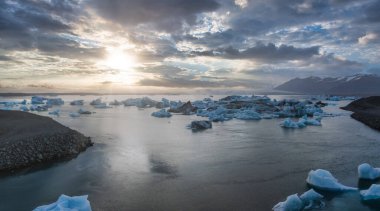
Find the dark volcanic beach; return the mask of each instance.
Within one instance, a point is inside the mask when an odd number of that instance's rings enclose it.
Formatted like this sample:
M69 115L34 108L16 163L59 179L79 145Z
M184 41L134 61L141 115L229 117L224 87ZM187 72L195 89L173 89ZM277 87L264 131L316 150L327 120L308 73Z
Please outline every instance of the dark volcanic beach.
M75 156L88 147L92 145L91 139L76 131L64 126L50 118L37 115L30 113L18 111L6 111L0 110L0 170L2 172L31 166L42 163Z
M372 97L362 98L352 102L346 106L341 108L343 109L354 112L351 116L353 118L365 124L374 129L379 130L380 130L380 96L370 96Z

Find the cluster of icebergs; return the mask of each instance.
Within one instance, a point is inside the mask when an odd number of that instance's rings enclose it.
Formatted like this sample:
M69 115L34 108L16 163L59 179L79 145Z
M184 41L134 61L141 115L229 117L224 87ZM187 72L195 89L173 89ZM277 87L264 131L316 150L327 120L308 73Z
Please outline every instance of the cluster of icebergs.
M286 198L286 200L275 205L272 209L275 211L299 211L313 209L321 209L326 205L323 201L323 195L318 193L313 189L319 190L333 192L358 191L358 188L346 186L340 183L329 171L321 169L311 170L308 174L306 181L312 188L300 196L296 194L291 195ZM380 168L375 168L368 164L365 163L358 166L358 171L359 179L374 180L380 178ZM363 190L359 192L363 201L376 200L380 200L380 185L376 184L372 184L369 189Z
M280 125L285 128L303 128L307 126L320 126L322 125L321 122L322 115L319 113L315 113L313 118L309 118L305 115L297 120L299 121L294 121L290 118L286 118Z

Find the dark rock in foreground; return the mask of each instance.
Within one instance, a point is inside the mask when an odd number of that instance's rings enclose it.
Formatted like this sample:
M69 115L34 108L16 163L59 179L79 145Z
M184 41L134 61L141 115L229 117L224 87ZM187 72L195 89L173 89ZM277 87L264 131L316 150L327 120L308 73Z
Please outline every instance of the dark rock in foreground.
M192 121L190 126L192 130L202 130L212 128L212 124L211 121Z
M89 137L87 137L76 131L64 126L50 118L37 115L30 113L18 111L4 111L0 110L0 171L6 171L28 167L41 163L67 158L74 157L83 151L88 147L93 145Z
M342 109L347 110L354 112L351 116L353 118L363 123L372 128L380 131L380 96L371 96L373 97L362 98L354 101L344 107L342 107Z

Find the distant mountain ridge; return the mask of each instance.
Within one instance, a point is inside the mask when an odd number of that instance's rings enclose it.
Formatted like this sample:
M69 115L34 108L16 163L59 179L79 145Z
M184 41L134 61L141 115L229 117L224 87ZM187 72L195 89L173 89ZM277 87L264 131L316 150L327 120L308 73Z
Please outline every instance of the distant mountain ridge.
M359 74L351 76L334 78L329 77L325 78L315 77L315 76L304 78L295 78L288 81L276 87L275 90L279 90L298 93L307 94L318 94L341 95L363 95L367 96L372 95L380 95L380 76L373 74Z

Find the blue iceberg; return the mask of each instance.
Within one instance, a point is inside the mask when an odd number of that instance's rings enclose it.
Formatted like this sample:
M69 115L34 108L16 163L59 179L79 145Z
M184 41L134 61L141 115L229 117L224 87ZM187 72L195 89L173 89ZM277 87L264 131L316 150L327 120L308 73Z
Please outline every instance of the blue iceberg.
M84 104L84 100L75 100L71 102L70 101L70 105L83 105Z
M272 209L275 211L297 211L313 209L320 209L324 207L325 205L323 201L322 202L323 196L316 192L312 189L310 189L310 190L304 193L300 196L296 194L295 194L288 196L286 200L275 205Z
M372 180L376 179L380 177L380 168L375 168L368 164L368 163L364 163L358 166L358 170L359 178L361 179L365 179Z
M306 180L307 183L312 186L319 189L329 191L344 191L357 190L357 188L350 187L342 185L338 181L329 171L321 169L314 170L310 171Z
M380 185L376 184L372 184L368 190L364 190L360 191L360 194L363 200L379 200L380 198Z
M152 116L160 118L167 118L172 116L172 114L168 112L164 109L161 109L161 110L154 112L151 114Z
M90 203L87 198L89 197L87 195L79 196L74 196L72 197L62 194L58 199L57 201L51 204L47 205L40 206L34 209L33 211L92 211L90 204Z

